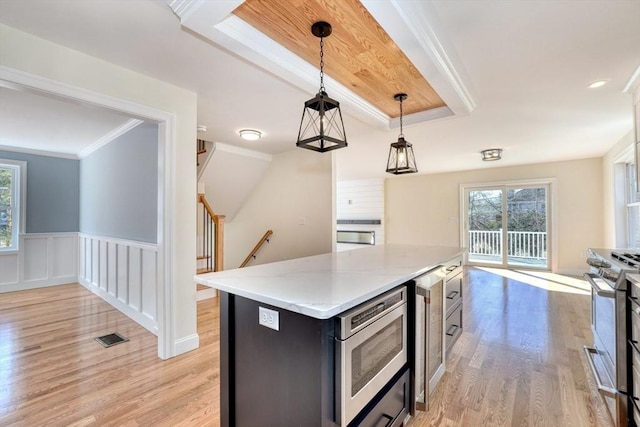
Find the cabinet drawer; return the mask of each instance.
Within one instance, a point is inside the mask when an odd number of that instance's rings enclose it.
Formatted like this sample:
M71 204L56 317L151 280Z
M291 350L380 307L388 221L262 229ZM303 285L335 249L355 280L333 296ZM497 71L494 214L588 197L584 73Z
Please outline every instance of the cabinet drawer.
M451 348L462 332L462 303L458 303L458 305L454 307L450 315L447 317L445 329L446 345L446 354L448 354Z
M450 262L445 265L446 273L446 280L448 280L452 278L461 273L462 273L462 258L457 258L450 261Z
M445 294L446 300L446 316L448 317L453 311L457 303L461 300L462 294L462 273L454 278L446 282L446 289Z
M351 422L348 426L377 427L392 427L403 426L405 417L409 414L410 392L410 379L409 370L406 370L384 393L369 411L365 410L366 415L358 417Z
M631 298L637 303L635 304L640 304L640 284L633 282L631 282Z

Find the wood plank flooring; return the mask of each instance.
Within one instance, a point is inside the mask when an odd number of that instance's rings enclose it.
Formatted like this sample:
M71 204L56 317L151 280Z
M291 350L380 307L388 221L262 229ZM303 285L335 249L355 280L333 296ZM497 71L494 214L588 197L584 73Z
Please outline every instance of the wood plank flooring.
M198 302L199 349L165 362L157 358L157 338L81 286L74 284L29 291L0 294L0 426L219 426L219 337L217 300L213 299ZM429 413L420 413L408 424L412 427L433 426L588 426L611 427L606 410L595 391L581 348L591 342L589 297L572 286L538 279L527 285L528 275L512 278L470 267L465 273L464 331L448 358L446 373L432 396ZM92 338L116 331L128 337L131 341L105 349Z
M219 378L218 346L219 338L217 299L211 299L198 302L198 330L201 347L196 351L165 361L158 358L156 337L80 285L73 284L28 291L0 294L0 426L219 426ZM131 341L106 348L102 347L93 337L119 332Z
M551 280L545 280L532 273L521 274L508 271L467 268L465 272L463 319L463 333L447 357L445 376L431 397L429 413L418 413L411 426L554 426L563 427L612 426L606 408L595 390L582 349L584 345L592 342L588 286L581 281L551 275Z

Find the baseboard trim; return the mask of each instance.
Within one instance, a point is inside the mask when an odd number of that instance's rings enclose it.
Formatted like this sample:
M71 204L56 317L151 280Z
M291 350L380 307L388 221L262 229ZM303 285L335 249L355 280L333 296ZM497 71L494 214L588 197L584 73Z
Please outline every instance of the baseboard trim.
M17 282L6 284L0 285L0 293L34 289L68 284L77 283L78 281L76 276L70 276L53 279L48 279L29 281Z
M176 340L174 346L175 352L175 356L194 350L199 348L199 334L193 334Z

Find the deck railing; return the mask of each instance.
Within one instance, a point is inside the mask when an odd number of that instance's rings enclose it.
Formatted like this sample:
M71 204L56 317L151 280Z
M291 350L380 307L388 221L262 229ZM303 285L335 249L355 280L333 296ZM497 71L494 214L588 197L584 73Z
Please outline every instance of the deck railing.
M537 259L546 259L547 255L547 232L507 231L507 256L514 257ZM490 231L470 230L468 247L470 255L475 255L502 256L502 248L503 230Z

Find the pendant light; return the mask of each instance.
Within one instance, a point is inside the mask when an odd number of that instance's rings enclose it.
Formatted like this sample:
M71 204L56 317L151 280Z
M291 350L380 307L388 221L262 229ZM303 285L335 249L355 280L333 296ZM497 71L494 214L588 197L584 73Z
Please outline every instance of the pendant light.
M311 31L313 35L320 38L320 89L315 97L305 102L299 133L296 146L320 152L324 152L341 148L347 147L346 135L339 103L335 100L328 97L324 87L324 80L323 39L332 33L332 26L323 20L312 24Z
M394 99L400 102L400 134L397 142L391 143L387 165L386 172L391 173L396 175L410 173L414 173L418 172L415 160L412 144L405 140L403 133L403 117L402 102L408 98L407 94L403 93L394 95Z

